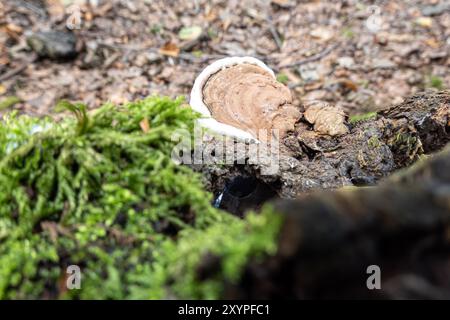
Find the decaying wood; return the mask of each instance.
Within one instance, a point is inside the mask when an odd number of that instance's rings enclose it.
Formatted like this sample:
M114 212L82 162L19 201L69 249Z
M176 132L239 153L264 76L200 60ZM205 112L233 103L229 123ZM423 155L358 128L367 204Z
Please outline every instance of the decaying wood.
M286 217L280 233L277 254L263 262L253 262L247 265L243 278L238 285L228 287L226 298L421 298L450 299L450 176L450 144L444 151L421 162L374 187L316 193L296 200L280 200L274 207ZM369 290L365 284L369 275L366 271L369 265L379 266L381 273L381 290Z
M217 195L223 190L224 186L236 176L248 176L255 177L272 188L283 198L295 198L307 192L324 189L332 189L348 186L373 185L382 178L388 176L395 170L411 165L423 155L440 150L450 139L450 92L427 92L410 97L401 104L378 113L376 117L354 123L345 123L349 130L347 134L332 136L314 131L314 126L303 117L297 124L295 131L286 137L281 145L279 159L271 162L279 161L279 170L272 175L264 175L267 159L261 162L261 153L245 155L246 164L224 165L204 165L200 169L204 174L208 188ZM236 151L236 163L243 163L242 154Z

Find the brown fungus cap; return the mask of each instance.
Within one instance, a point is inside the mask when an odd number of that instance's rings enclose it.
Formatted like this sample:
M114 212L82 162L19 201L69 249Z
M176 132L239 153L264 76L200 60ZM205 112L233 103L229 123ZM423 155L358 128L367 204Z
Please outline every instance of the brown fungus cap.
M314 131L319 132L317 133L333 136L343 135L348 133L349 131L345 123L345 115L344 111L341 107L329 105L328 103L320 101L312 101L312 102L305 104L306 110L304 114L306 120L310 123L314 125Z
M286 132L294 129L294 125L300 117L300 112L298 108L292 105L292 98L289 88L276 81L274 77L261 67L247 63L228 67L210 76L203 88L203 101L210 111L213 118L220 122L244 130L258 137L259 130L265 129L269 132L273 129L279 130L281 138Z

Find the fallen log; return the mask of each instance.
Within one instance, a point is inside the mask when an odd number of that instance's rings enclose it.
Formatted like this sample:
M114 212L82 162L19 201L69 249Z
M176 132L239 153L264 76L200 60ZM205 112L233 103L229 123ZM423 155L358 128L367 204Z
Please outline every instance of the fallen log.
M422 161L384 181L375 187L345 189L311 194L294 200L285 199L275 203L275 208L285 219L279 235L277 254L261 262L253 261L248 263L238 285L228 285L225 298L265 299L270 298L383 298L390 299L407 298L450 299L450 293L450 198L450 145L437 155ZM369 290L368 283L372 268L379 268L381 279L380 289Z

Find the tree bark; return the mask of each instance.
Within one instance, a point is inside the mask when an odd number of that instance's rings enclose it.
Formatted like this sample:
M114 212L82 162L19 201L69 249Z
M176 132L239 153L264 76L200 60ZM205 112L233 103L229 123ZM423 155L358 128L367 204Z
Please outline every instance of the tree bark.
M280 232L277 254L261 262L250 261L239 284L227 288L225 298L314 298L411 298L450 299L450 194L450 144L443 151L396 174L375 187L355 188L315 193L295 200L278 200L274 208L286 218ZM381 269L381 289L368 290L367 279L372 275L366 272L368 267L373 265ZM419 137L428 133L417 131Z

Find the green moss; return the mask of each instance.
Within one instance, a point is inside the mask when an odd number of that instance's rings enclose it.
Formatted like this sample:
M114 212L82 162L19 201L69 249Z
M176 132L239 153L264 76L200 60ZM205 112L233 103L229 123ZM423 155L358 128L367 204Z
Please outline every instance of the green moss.
M391 139L387 142L390 148L394 153L397 157L401 157L396 161L402 162L402 165L409 165L413 162L417 160L420 156L424 154L422 143L416 132L405 132L402 128L397 134L393 135Z
M406 152L411 158L415 157L415 156L419 149L422 149L422 144L420 140L415 134L416 133L398 133L396 136L395 145L397 148L402 150Z
M354 124L358 122L365 121L376 118L377 116L377 112L367 112L369 113L353 115L349 119L349 123Z
M381 143L378 137L376 136L371 136L373 137L369 138L367 142L370 148L374 149L380 147Z
M193 56L197 58L201 58L202 57L204 53L200 50L196 50L192 51Z
M350 39L354 37L355 36L355 32L349 27L342 29L342 35L346 38Z
M429 78L428 83L428 87L433 88L440 90L444 89L444 83L442 79L442 78L439 77L434 75L431 75Z
M358 81L359 86L366 89L368 88L370 83L369 80L365 79Z
M151 26L149 31L154 35L157 35L162 33L163 31L163 26L162 26L159 24L155 24Z
M188 109L180 107L181 100L173 101L167 98L153 97L123 106L105 105L88 116L84 106L65 102L59 105L72 111L75 115L57 123L50 119L38 119L25 116L18 117L13 113L6 116L0 129L0 233L0 298L90 298L94 299L117 298L157 298L174 294L181 297L218 297L220 281L193 282L194 268L203 252L210 251L223 257L223 279L236 279L244 261L253 256L274 251L274 223L267 224L268 215L252 216L244 221L211 207L211 195L204 191L200 176L187 167L174 164L169 155L176 142L171 140L174 129L192 130L196 116ZM81 290L68 290L65 286L66 266L77 264L82 270ZM145 118L151 128L144 132L139 125Z
M208 27L207 34L210 39L214 39L218 38L219 34L217 30L215 28L211 27L209 29Z
M239 280L243 269L249 258L257 259L276 252L276 238L282 221L280 215L273 213L271 207L265 207L260 214L249 214L245 220L231 219L213 225L204 231L198 230L194 231L184 230L178 243L172 242L165 243L162 250L166 253L156 258L158 270L161 270L158 282L149 283L150 291L150 298L161 298L169 296L185 299L220 299L224 282L233 283ZM219 266L210 270L210 274L207 279L199 280L198 270L208 256L216 258L219 262Z
M0 101L0 110L3 110L11 107L20 102L22 101L17 97L15 96L11 96L5 98Z

